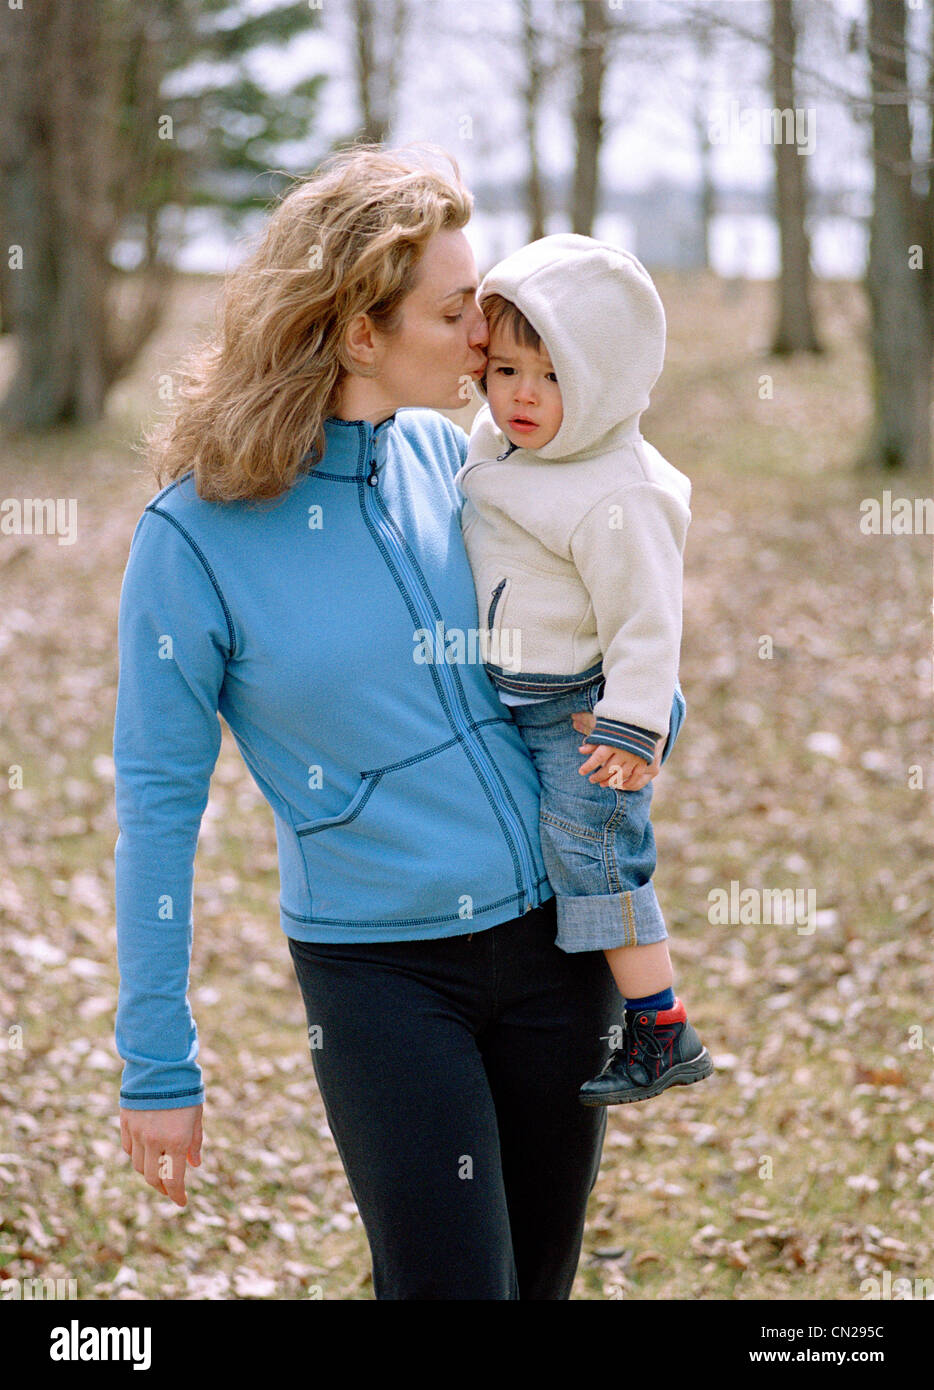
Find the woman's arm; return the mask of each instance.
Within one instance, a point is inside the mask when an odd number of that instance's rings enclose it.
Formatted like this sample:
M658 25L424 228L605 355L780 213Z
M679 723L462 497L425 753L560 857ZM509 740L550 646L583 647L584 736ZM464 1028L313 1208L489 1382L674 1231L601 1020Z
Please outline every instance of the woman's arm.
M170 1155L192 1146L204 1096L195 1027L187 997L192 935L193 868L198 835L221 742L218 700L234 638L231 620L207 565L185 529L169 512L149 508L142 514L133 537L121 593L118 628L120 669L114 730L115 796L119 833L115 850L116 930L120 985L115 1031L116 1048L125 1062L120 1098L124 1146L153 1187L166 1191L153 1166L161 1150ZM145 1111L162 1111L164 1122L153 1116L136 1116ZM171 1179L178 1201L176 1171Z

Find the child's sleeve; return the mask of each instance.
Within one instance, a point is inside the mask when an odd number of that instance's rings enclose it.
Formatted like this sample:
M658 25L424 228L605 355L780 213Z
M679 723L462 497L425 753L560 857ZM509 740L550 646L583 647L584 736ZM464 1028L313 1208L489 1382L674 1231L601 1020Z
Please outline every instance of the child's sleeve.
M165 1109L198 1105L204 1098L196 1032L187 997L192 939L193 870L198 834L221 741L218 700L234 638L233 623L212 574L189 535L170 514L146 509L135 530L121 590L118 624L119 676L114 728L115 801L119 832L115 850L115 894L117 951L120 981L115 1030L116 1047L125 1064L119 1103L128 1109Z
M594 711L597 722L587 741L616 747L653 762L657 740L668 732L679 664L682 616L683 551L690 514L688 507L668 489L648 482L629 485L597 503L574 529L570 545L572 558L592 599L606 684Z

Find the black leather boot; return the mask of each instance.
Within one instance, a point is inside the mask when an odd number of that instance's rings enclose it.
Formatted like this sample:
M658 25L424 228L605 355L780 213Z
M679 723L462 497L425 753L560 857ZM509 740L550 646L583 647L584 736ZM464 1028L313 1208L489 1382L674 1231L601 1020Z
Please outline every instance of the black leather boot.
M710 1075L713 1070L712 1060L686 1016L682 1001L676 997L674 1006L667 1010L627 1010L625 1027L620 1047L613 1051L598 1076L582 1084L579 1094L580 1103L591 1106L627 1103L647 1100L673 1085L691 1084Z

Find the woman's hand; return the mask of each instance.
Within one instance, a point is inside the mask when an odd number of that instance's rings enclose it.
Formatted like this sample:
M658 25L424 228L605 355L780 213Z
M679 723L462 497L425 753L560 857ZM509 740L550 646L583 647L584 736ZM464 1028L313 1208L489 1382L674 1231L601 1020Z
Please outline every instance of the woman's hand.
M642 770L636 772L626 780L624 790L639 790L658 775L661 767L661 759L667 736L663 736L657 741L654 762L648 766L640 759L638 760ZM578 733L586 735L591 733L597 720L591 711L574 712L571 717L573 726ZM579 753L590 755L596 754L598 748L609 754L621 751L586 742L579 746ZM590 782L600 781L599 776L591 775Z
M185 1181L186 1160L194 1166L201 1165L202 1121L203 1104L199 1106L160 1110L131 1110L120 1108L121 1139L124 1151L132 1157L133 1166L157 1192L168 1197L180 1207L186 1206Z

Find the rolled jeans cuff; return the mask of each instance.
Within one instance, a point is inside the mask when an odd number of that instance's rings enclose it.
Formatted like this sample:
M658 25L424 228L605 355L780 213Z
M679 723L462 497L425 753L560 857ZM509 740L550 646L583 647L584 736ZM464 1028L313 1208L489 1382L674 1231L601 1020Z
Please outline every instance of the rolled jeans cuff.
M611 894L567 897L556 895L557 923L556 945L567 953L611 949L616 947L651 944L666 939L668 934L653 883L649 882L635 889Z

